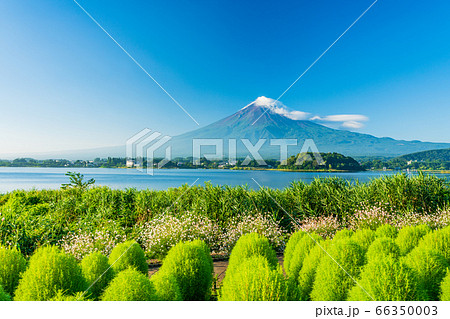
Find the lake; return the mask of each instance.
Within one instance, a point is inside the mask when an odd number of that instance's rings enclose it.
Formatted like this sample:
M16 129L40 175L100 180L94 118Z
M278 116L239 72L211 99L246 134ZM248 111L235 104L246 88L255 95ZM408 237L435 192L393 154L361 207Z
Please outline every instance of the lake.
M19 189L57 189L64 183L68 183L68 177L64 175L68 170L83 173L86 179L93 178L97 181L95 185L107 186L116 189L134 188L139 189L153 189L162 190L172 187L176 187L186 184L202 185L208 181L215 185L247 185L252 189L258 189L259 185L274 188L284 188L294 181L310 182L316 178L337 176L352 181L367 182L376 177L395 174L395 172L382 172L328 173L298 172L226 170L186 169L167 169L155 170L153 175L148 175L135 169L80 168L20 168L0 167L0 193L4 193ZM450 174L437 174L443 177L450 178Z

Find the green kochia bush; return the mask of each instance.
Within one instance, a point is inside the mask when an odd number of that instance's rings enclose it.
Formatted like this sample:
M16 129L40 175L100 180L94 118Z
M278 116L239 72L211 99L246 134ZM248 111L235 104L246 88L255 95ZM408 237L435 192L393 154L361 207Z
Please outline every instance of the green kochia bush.
M109 283L114 277L114 270L111 268L107 257L103 255L99 252L93 252L82 259L81 266L83 275L86 280L89 287L90 287L88 293L91 298L97 299Z
M154 288L148 277L135 269L129 268L117 274L117 275L111 282L104 292L101 298L104 301L151 301L156 300L156 293Z
M321 237L313 233L309 234L300 239L300 240L297 244L292 254L290 261L286 265L286 261L284 264L285 271L288 277L296 280L301 269L305 258L308 254L311 249L317 245L319 245L323 241Z
M354 235L354 232L352 230L344 228L336 232L335 236L334 234L333 240L336 240L350 238Z
M364 251L355 241L351 239L341 239L332 244L328 251L329 255L323 257L318 266L315 280L311 294L311 299L315 301L331 301L346 300L348 292L354 284L353 278L357 278L365 259Z
M181 301L182 297L180 289L177 282L176 277L168 273L164 274L163 272L158 271L149 279L153 284L155 289L156 295L157 300L162 301Z
M439 299L440 289L440 284L445 276L449 265L446 259L439 252L421 247L417 247L410 252L405 258L405 263L416 272L418 289L422 295L420 296L420 300L427 301L435 301Z
M431 231L431 228L425 224L415 226L407 226L401 229L398 233L396 240L396 242L400 249L400 254L404 256L409 253L412 249L416 247L422 238Z
M300 230L293 233L290 237L286 245L284 252L284 267L285 269L289 268L292 257L297 244L306 234L306 232Z
M89 299L87 299L85 294L81 292L79 292L74 295L66 295L62 292L64 291L59 291L54 297L49 300L52 301L89 301Z
M400 250L398 246L392 238L384 237L378 238L370 245L366 255L367 261L369 262L376 259L383 258L389 256L397 260L400 256Z
M429 233L423 237L423 239L419 242L418 247L421 247L430 249L434 249L441 253L447 260L450 264L450 231L447 227L443 229L440 229Z
M251 233L241 236L237 242L230 255L229 262L224 280L226 280L227 276L232 274L237 267L246 259L252 256L256 255L260 255L264 257L268 260L269 265L274 269L278 266L278 261L275 250L272 248L268 239L256 233Z
M135 240L131 240L123 243L117 244L111 252L109 258L109 262L112 267L116 273L120 272L130 267L132 267L144 274L148 274L148 266L145 255L144 251Z
M419 296L416 284L416 278L413 270L403 263L403 262L388 256L373 260L368 263L364 268L358 281L359 285L355 285L352 289L349 294L348 300L353 301L369 301L373 300L380 301L413 301L418 300Z
M395 239L397 237L398 231L395 227L389 224L384 224L376 229L376 236L379 237L387 237Z
M44 301L52 298L61 290L70 295L85 290L87 286L82 274L82 272L74 257L67 255L58 248L49 246L38 249L30 259L28 269L23 273L23 277L20 279L18 287L15 293L15 300L23 301L30 300Z
M360 229L355 232L355 233L352 238L355 242L359 244L363 249L367 251L370 246L376 238L376 235L374 231L370 229Z
M12 296L14 295L14 292L17 287L21 273L26 270L26 260L19 251L15 248L10 248L0 247L0 286L2 286L5 292Z
M219 298L220 301L280 301L295 299L295 284L291 284L284 277L280 265L275 269L270 265L266 258L260 255L254 255L244 260L235 270L232 275L227 278L222 287Z
M0 301L11 301L11 296L7 293L6 293L1 285L0 286Z
M199 240L189 242L181 242L170 249L159 271L159 276L165 276L174 277L179 288L183 300L207 300L210 298L213 275L213 265L209 247L203 242Z
M326 240L321 242L321 246L317 245L312 248L309 253L305 258L301 269L297 279L298 291L299 300L305 301L310 300L310 296L313 286L316 274L317 267L320 262L320 260L326 256L325 258L329 258L325 253L328 249L331 244L331 240Z
M442 301L450 301L450 271L447 271L446 275L443 280L440 286L441 290L440 299Z

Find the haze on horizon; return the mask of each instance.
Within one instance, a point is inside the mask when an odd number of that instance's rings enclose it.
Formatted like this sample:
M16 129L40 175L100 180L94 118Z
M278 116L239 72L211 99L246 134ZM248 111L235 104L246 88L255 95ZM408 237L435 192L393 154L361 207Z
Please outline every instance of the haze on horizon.
M150 2L94 1L78 0L80 4L203 126L232 114L260 96L276 98L374 1L280 1L260 1L256 3L199 1L174 3L165 1ZM197 124L187 115L72 1L43 0L38 2L5 0L0 3L0 35L3 49L0 53L0 67L3 75L0 79L0 159L2 154L82 149L124 144L126 139L146 126L169 135L176 135L198 128ZM450 90L450 42L446 41L450 30L450 2L442 0L433 2L433 7L419 2L400 1L392 2L380 0L280 101L291 109L311 116L309 120L338 123L338 128L398 139L438 142L450 142Z

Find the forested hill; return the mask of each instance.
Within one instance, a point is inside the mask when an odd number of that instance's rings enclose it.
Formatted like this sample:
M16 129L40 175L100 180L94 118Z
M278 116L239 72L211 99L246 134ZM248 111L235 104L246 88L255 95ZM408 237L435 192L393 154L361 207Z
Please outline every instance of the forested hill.
M397 157L399 158L397 159L403 159L409 161L420 161L429 162L433 161L450 162L450 149L438 149L436 150L424 151L405 155Z
M351 157L345 156L341 154L337 153L320 153L323 163L315 157L313 153L299 153L299 154L289 157L285 163L282 163L277 167L281 169L302 170L327 170L350 171L360 171L364 170L361 166L356 160Z

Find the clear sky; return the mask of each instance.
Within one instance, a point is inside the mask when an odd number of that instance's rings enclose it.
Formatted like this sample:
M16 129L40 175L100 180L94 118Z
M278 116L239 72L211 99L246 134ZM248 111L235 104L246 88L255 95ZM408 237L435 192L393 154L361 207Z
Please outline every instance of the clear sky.
M165 89L171 93L202 126L230 115L260 96L276 98L371 4L374 0L260 1L166 1L77 0ZM128 137L146 126L173 136L199 127L71 0L1 0L0 5L0 153L29 152L79 149L123 144ZM400 139L450 142L450 1L379 0L365 16L294 86L280 99L287 107L322 117L339 114L359 114L369 118L359 132Z

